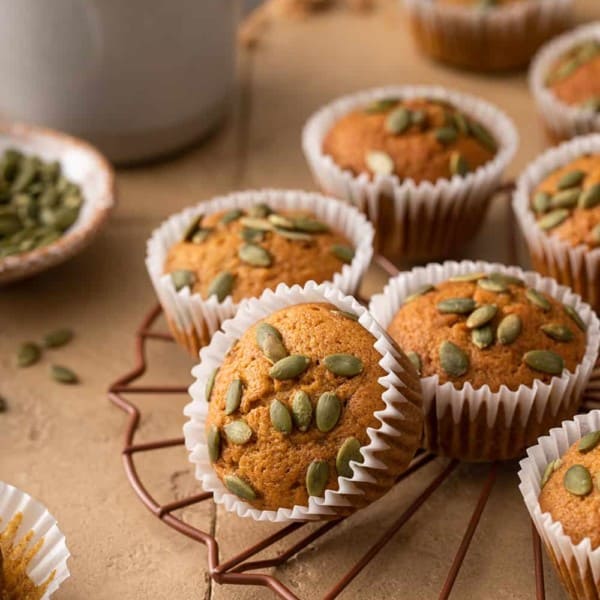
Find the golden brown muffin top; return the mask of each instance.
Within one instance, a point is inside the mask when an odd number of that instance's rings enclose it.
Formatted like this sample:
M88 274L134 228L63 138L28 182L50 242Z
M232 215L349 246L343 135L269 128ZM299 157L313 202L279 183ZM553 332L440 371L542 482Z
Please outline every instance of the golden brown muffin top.
M440 384L450 381L459 390L468 382L476 389L487 384L494 393L503 385L515 391L521 384L529 386L537 379L548 383L554 375L560 376L565 368L572 372L582 360L586 346L585 326L577 314L547 295L525 287L521 280L498 273L484 274L475 273L463 276L415 291L414 295L408 297L391 322L388 332L414 363L423 378L438 374Z
M600 42L591 40L577 45L557 60L551 68L546 79L546 84L560 100L567 104L584 108L595 111L600 112Z
M171 247L164 265L164 273L170 273L176 290L188 286L206 298L215 294L220 302L230 294L236 302L244 298L258 296L266 289L273 289L280 283L302 285L311 279L318 283L331 280L354 257L354 249L346 238L307 212L275 212L268 206L261 204L247 210L235 209L193 219L182 240Z
M565 534L569 536L574 544L580 543L586 537L590 537L593 550L600 545L600 466L600 432L592 432L573 444L561 458L548 464L542 478L542 487L539 498L540 505L543 512L549 512L554 520L561 523Z
M380 425L373 413L385 407L381 397L384 390L377 380L386 374L379 364L381 356L374 348L375 338L348 313L342 313L335 306L324 303L307 303L284 308L249 328L227 354L214 380L206 425L207 437L215 453L212 457L215 471L228 489L259 509L272 510L308 504L307 475L311 470L312 495L322 496L325 489L338 490L337 474L350 475L347 457L360 458L359 447L370 443L366 429ZM241 396L236 394L236 380L241 383ZM214 443L216 430L221 444Z
M440 179L449 179L455 175L463 176L492 160L497 150L496 141L484 127L446 102L426 98L406 100L385 98L376 101L361 110L356 110L346 115L336 122L324 139L323 146L324 153L330 155L338 166L355 174L367 173L372 177L376 175L397 175L401 180L411 179L418 183L425 181L434 182Z
M585 244L591 248L600 247L600 154L581 157L548 175L537 187L531 199L531 208L536 214L538 226L548 233L573 246Z

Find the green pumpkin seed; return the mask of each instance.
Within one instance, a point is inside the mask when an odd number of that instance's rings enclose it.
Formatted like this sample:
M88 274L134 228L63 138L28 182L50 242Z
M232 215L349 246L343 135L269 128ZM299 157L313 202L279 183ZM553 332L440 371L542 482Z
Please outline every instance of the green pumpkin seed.
M251 439L253 432L249 425L243 420L237 420L231 422L224 426L224 432L228 441L237 445L244 445Z
M564 222L570 214L568 209L557 209L548 213L538 220L537 223L538 227L544 231L548 231L555 228Z
M449 298L438 302L437 307L436 305L438 311L445 314L467 314L472 312L476 306L476 301L472 298Z
M428 293L435 290L434 285L426 284L418 288L404 299L403 304L407 304L413 301L419 297Z
M207 402L210 402L215 383L219 368L215 368L210 375L207 381L205 388L205 397Z
M21 368L27 367L32 365L38 362L41 356L41 352L40 347L30 341L21 345L18 351L17 356L17 366Z
M497 333L498 342L503 345L508 345L514 343L522 331L522 320L520 316L516 314L509 314L502 319L498 326Z
M239 477L234 475L225 475L223 479L226 487L231 492L242 499L251 501L256 499L257 495L253 488L249 484Z
M196 276L194 272L182 269L171 272L171 279L176 291L180 291L182 289L187 287L192 288L196 281Z
M573 189L569 189L559 192L552 197L551 202L551 209L569 209L573 208L578 205L579 198L581 194L581 188L575 188Z
M329 476L329 467L327 461L321 461L315 460L309 466L306 475L306 488L309 496L322 496L325 490Z
M387 132L396 135L404 133L411 125L411 114L409 110L404 107L400 107L390 112L385 121L385 128Z
M579 206L584 209L591 209L600 204L600 183L596 183L583 191L583 192L579 198Z
M66 328L61 328L48 333L44 337L43 342L45 347L51 348L60 347L65 345L72 340L73 336L73 330Z
M365 162L367 167L376 175L389 176L393 174L395 166L392 158L387 153L380 151L368 151L365 156Z
M236 208L237 209L232 209L228 211L221 217L220 221L224 224L228 224L237 220L244 216L244 211Z
M466 117L461 113L457 112L452 115L452 120L455 127L461 134L465 135L469 135L469 123Z
M543 214L549 210L551 204L552 196L545 192L539 192L534 196L532 204L534 211L539 214Z
M542 476L540 487L542 488L546 485L549 480L551 476L562 464L562 459L557 459L553 461L550 461L547 465Z
M469 357L463 350L453 343L449 341L445 341L440 345L439 352L439 358L442 369L449 375L453 377L459 377L465 374L469 368Z
M262 322L258 325L256 329L255 339L258 346L262 347L263 344L266 337L270 336L274 336L280 340L284 339L283 338L279 330L270 324Z
M422 362L421 358L418 353L413 351L409 351L405 354L414 367L418 375L421 376L422 370Z
M416 126L422 129L426 128L427 122L427 118L428 120L427 113L423 110L415 110L411 112L411 123Z
M281 333L274 327L267 323L261 323L256 330L256 341L258 346L269 360L273 363L275 363L289 355L283 343Z
M296 378L306 371L310 363L310 359L306 356L302 355L290 355L280 360L271 367L269 374L272 378L279 380L287 380Z
M341 402L335 393L329 392L324 392L319 398L315 412L315 420L318 430L322 432L328 432L334 428L337 424L341 414Z
M492 327L488 325L472 330L471 335L471 340L474 345L480 349L484 349L492 345L494 341L494 333Z
M400 100L396 98L382 98L374 101L365 108L365 112L372 114L386 112L390 110L398 104Z
M331 372L336 375L347 377L352 377L359 374L363 371L363 364L359 357L349 354L339 353L326 356L323 360L324 366Z
M192 220L189 224L184 232L183 236L182 241L187 242L191 241L194 235L200 228L201 223L204 217L204 214L197 214Z
M286 405L278 400L273 400L270 406L270 417L273 427L278 431L285 434L291 433L292 429L292 417Z
M274 228L273 224L266 218L249 217L245 217L239 220L242 226L250 229L259 231L264 232L272 231Z
M264 240L264 232L256 229L250 229L245 227L240 230L240 235L243 240L248 243L256 243L260 242Z
M234 379L230 384L226 397L225 404L225 414L230 415L236 411L237 411L240 406L243 393L243 385L241 379Z
M477 285L483 290L495 293L506 293L510 291L507 284L501 281L492 279L488 277L478 280Z
M258 203L258 204L251 206L247 211L249 217L263 219L269 216L273 212L270 206L264 203Z
M578 447L579 452L586 453L594 449L600 442L600 431L593 431L583 436L580 440Z
M334 256L343 262L347 264L351 263L354 257L355 253L354 249L348 246L337 244L331 245L331 251Z
M482 305L471 313L466 322L466 326L470 329L479 328L486 324L494 318L498 310L496 305L486 304L488 305Z
M307 393L299 389L294 395L292 402L292 415L295 426L302 432L306 432L308 429L312 420L313 408L309 397Z
M580 64L579 60L575 59L572 59L566 62L565 62L552 74L547 83L552 84L556 83L561 80L565 79L571 75L579 68Z
M309 234L301 232L287 230L282 228L276 227L274 230L274 232L283 237L292 241L311 242L313 241L313 237Z
M544 311L549 311L551 308L551 304L542 293L533 288L529 288L525 294L526 298L533 304Z
M212 424L209 428L207 432L207 446L209 458L212 463L216 462L219 459L221 442L220 437L220 431L216 425Z
M285 216L274 213L269 215L268 219L271 224L275 227L291 230L295 228L294 222L291 218L283 217Z
M497 151L497 146L496 142L492 136L487 130L487 129L478 123L470 122L469 127L471 135L476 138L478 142L491 152L493 153Z
M325 223L308 217L299 217L295 218L293 222L295 230L307 233L324 233L330 230L329 226Z
M453 152L450 156L450 173L453 175L464 176L470 171L470 167L468 162L464 156L458 152Z
M576 310L572 306L564 304L563 307L565 313L574 321L577 326L581 331L586 332L588 328Z
M476 272L472 273L469 273L457 275L449 278L448 281L455 282L473 282L485 277L487 275L483 272Z
M207 291L207 297L211 297L212 295L216 295L218 301L222 302L225 298L231 294L234 282L234 277L229 271L223 271L216 276L211 282Z
M194 233L190 241L195 244L200 244L206 240L211 233L212 233L213 229L207 229L200 229Z
M540 328L547 336L556 341L563 342L568 342L572 340L574 336L573 332L567 327L559 323L548 323L541 326Z
M350 478L353 476L353 471L349 463L352 461L363 463L364 459L360 451L361 445L357 439L353 437L349 437L344 441L337 454L336 459L336 469L338 476Z
M359 320L359 316L354 313L347 311L339 310L335 309L330 311L331 313L354 321L358 321Z
M560 375L564 368L564 362L562 357L554 352L546 350L533 350L528 352L524 355L523 360L528 366L536 371L552 375Z
M559 180L557 186L559 190L564 190L578 186L582 183L586 176L586 172L579 170L574 170L564 174Z
M269 267L272 263L272 256L266 249L258 245L246 243L239 248L238 257L245 263L255 267Z
M575 464L568 469L564 475L563 484L566 490L570 493L577 496L586 496L593 490L593 483L591 475L588 469L584 466L579 464Z
M442 127L435 130L434 133L435 139L440 143L444 145L450 144L456 141L458 135L456 129L453 127Z
M60 383L69 384L73 384L78 383L79 380L77 375L70 369L66 367L58 365L51 365L51 375L54 380Z
M513 285L519 286L523 286L524 282L521 278L507 274L498 272L493 272L488 275L489 279L495 282L497 282L506 286Z

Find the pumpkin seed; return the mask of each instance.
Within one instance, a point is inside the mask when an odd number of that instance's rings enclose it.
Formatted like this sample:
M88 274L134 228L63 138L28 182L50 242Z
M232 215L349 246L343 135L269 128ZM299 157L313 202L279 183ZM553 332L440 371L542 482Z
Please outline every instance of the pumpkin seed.
M422 110L412 110L411 113L411 123L417 126L422 129L427 126L427 115L426 111Z
M463 155L458 152L453 152L450 156L450 173L453 175L464 176L470 171L470 167L466 159Z
M292 417L286 405L278 400L273 400L270 406L270 417L272 425L276 430L286 434L292 433Z
M294 221L291 219L279 214L274 213L269 215L268 219L271 224L276 227L292 230L295 228Z
M593 483L591 475L588 469L584 465L576 464L570 467L566 472L564 476L563 483L566 490L570 493L577 496L586 496L593 490Z
M596 183L583 191L583 192L579 198L579 206L584 209L590 209L600 204L600 183Z
M380 151L368 151L365 156L365 162L367 167L376 175L388 176L393 174L395 166L392 158L387 153Z
M240 230L240 235L243 240L248 243L256 243L260 242L264 240L264 232L256 229L250 229L245 227Z
M540 308L544 311L548 311L551 309L551 305L549 301L545 297L542 293L533 288L528 288L525 294L526 298L533 304Z
M539 192L534 196L532 204L534 211L539 214L543 214L549 210L551 204L552 196L545 192Z
M439 352L439 358L442 369L449 375L453 377L459 377L465 374L469 368L469 357L463 350L453 343L449 341L445 341L440 345Z
M557 186L559 190L564 190L578 186L582 183L586 176L586 172L579 170L575 170L565 173L559 180Z
M266 249L258 245L247 243L240 247L238 253L238 257L245 263L255 267L269 267L272 263L272 256Z
M207 432L207 446L209 458L212 463L216 462L220 455L220 431L216 425L212 424L209 428Z
M485 277L487 275L483 272L476 272L472 273L469 273L457 275L449 278L449 281L454 282L473 282Z
M497 145L495 140L485 127L475 122L470 122L469 127L471 135L476 138L478 142L491 152L494 153L497 149Z
M557 459L548 463L545 469L541 480L540 487L543 488L549 480L551 476L562 464L562 459Z
M505 293L510 291L507 284L501 281L495 280L488 277L478 280L477 285L483 290L495 293Z
M415 300L415 299L432 291L435 290L435 287L429 284L426 284L418 288L404 299L403 304L407 304Z
M31 342L26 342L20 346L17 355L17 366L21 368L27 367L32 365L38 362L41 356L41 351L39 347L35 344Z
M333 314L337 315L350 319L354 321L358 321L359 320L359 316L354 313L347 311L335 309L330 311Z
M289 355L283 343L280 338L271 334L263 337L262 345L260 345L261 349L268 360L273 364L274 364Z
M200 229L194 233L190 241L195 244L199 244L205 241L213 230L208 228L206 229Z
M564 368L564 362L562 357L554 352L546 350L533 350L528 352L524 355L523 360L529 367L537 371L553 375L560 375Z
M437 307L436 305L438 311L445 314L467 314L472 312L476 306L476 301L472 298L449 298L438 302Z
M272 231L274 228L273 224L266 218L249 217L245 217L240 220L242 226L250 229L259 231L264 232Z
M413 351L409 351L405 354L414 367L418 375L420 376L422 371L422 363L421 358L419 354Z
M215 368L210 375L207 381L205 388L205 397L207 402L210 402L216 379L217 373L218 375L219 368Z
M360 451L361 445L357 439L353 437L349 437L344 441L337 454L336 459L336 469L338 476L347 477L349 478L353 476L353 471L349 463L352 461L363 463L364 459Z
M315 420L318 430L322 432L328 432L334 428L338 422L341 414L341 402L335 393L329 392L325 392L319 397L315 412Z
M296 231L292 231L277 227L274 230L274 232L283 237L290 240L294 241L311 242L314 238L309 234L305 233Z
M237 220L244 216L244 211L236 208L237 209L232 209L228 211L221 217L220 221L224 224L228 224Z
M347 264L351 263L354 257L355 253L354 249L348 246L337 244L331 245L331 251L334 256L343 262Z
M306 432L308 429L312 420L313 408L309 397L307 393L299 389L294 395L292 402L292 415L295 426L302 432Z
M58 365L51 365L51 375L54 380L60 383L69 384L73 384L78 383L79 380L76 374L70 369L66 367Z
M249 484L239 477L234 475L225 475L223 479L226 487L231 492L242 499L251 501L256 499L257 495L254 489Z
M564 304L563 307L565 313L574 321L577 326L581 331L586 332L588 328L576 310L572 306Z
M227 440L232 443L238 445L244 445L251 439L253 432L249 425L243 420L237 420L231 422L224 426L224 430Z
M396 135L404 133L411 125L411 113L406 107L400 107L390 112L385 121L385 128L387 132Z
M452 115L452 120L455 127L460 133L464 135L468 135L469 131L469 124L467 118L462 113L456 112Z
M556 341L563 342L567 342L572 340L574 336L573 332L567 327L559 323L548 323L541 326L540 328L547 336Z
M243 393L243 385L241 379L234 379L230 384L226 397L225 404L225 414L229 415L237 411L240 406Z
M45 335L43 340L44 346L49 348L60 347L67 344L73 337L73 330L66 328L63 328L52 331Z
M347 377L352 377L359 374L363 371L363 364L359 357L349 354L339 353L326 356L323 360L324 366L331 372L336 375Z
M578 205L579 198L581 194L581 188L575 188L562 191L554 195L551 201L551 209L562 209L564 208L569 209L573 208Z
M299 217L295 218L293 222L295 230L307 233L321 233L328 232L330 229L327 224L312 218L306 217Z
M514 313L506 316L502 319L498 326L497 333L498 342L503 345L509 345L515 342L522 330L522 320L520 316Z
M296 378L306 371L310 363L310 359L307 356L295 354L297 355L291 355L281 359L270 368L269 375L273 378L279 380L287 380Z
M383 98L374 101L365 108L365 112L372 114L374 114L388 111L392 108L397 105L400 100L396 98Z
M500 283L506 286L513 285L519 286L523 286L524 282L521 278L507 274L498 272L492 272L487 276L491 280Z
M486 304L488 305L482 305L471 313L466 322L466 326L470 329L479 328L486 324L494 318L498 310L496 305Z
M309 465L306 475L306 488L309 496L322 496L327 484L329 476L329 467L327 462L316 460Z
M226 297L230 295L233 287L234 277L229 271L222 271L211 282L207 291L207 297L214 295L216 295L218 301L222 302Z
M457 138L457 131L452 127L447 126L436 129L434 132L435 139L440 143L444 145L453 143Z
M488 325L483 326L472 330L471 335L471 340L474 345L480 349L484 349L492 345L494 341L494 335L492 327Z
M283 339L281 334L279 330L270 324L262 322L257 326L255 335L257 346L261 347L264 342L265 338L269 336L274 336L281 340Z
M548 213L538 220L537 224L539 228L545 231L548 231L555 228L561 224L566 220L569 215L569 209L557 209Z
M196 281L195 273L189 270L182 269L180 270L176 270L171 272L171 279L176 291L180 291L182 289L186 287L192 288Z
M548 83L553 84L561 80L565 79L575 72L578 68L580 66L580 62L576 59L571 59L560 66L549 79Z
M586 453L594 449L600 442L600 431L593 431L583 436L580 440L578 447L579 452Z
M273 212L270 206L264 203L259 203L250 207L247 211L249 217L262 219L267 217Z
M204 214L197 214L192 220L189 224L184 232L183 236L182 241L187 242L191 241L191 240L194 235L200 228L201 223L204 217Z

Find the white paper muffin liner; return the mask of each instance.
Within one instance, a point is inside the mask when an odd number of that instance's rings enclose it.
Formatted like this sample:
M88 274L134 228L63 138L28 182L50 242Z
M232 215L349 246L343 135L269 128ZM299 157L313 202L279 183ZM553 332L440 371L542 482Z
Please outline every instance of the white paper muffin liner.
M552 276L561 283L570 287L596 310L600 310L600 248L592 249L583 244L574 247L550 233L543 232L537 225L534 214L530 208L531 197L538 184L553 171L586 154L600 154L600 133L573 139L547 151L530 164L519 178L513 200L513 209L529 249L534 268L544 274Z
M515 154L518 143L518 134L512 121L502 112L490 104L472 96L434 86L390 86L360 92L342 97L327 105L311 116L304 127L302 141L304 153L314 177L321 189L356 206L374 223L376 231L376 248L393 262L408 257L445 257L475 234L484 216L491 198L500 185L503 173ZM468 175L417 184L411 179L400 181L397 175L386 176L376 175L372 181L367 173L356 175L338 166L332 157L324 153L323 142L328 132L337 121L348 113L364 107L375 100L386 97L408 99L425 97L446 101L481 123L491 132L498 145L498 152L494 158Z
M558 141L581 135L600 132L600 114L564 103L545 84L547 76L554 63L570 50L580 44L590 40L600 41L600 23L596 22L578 27L554 39L542 47L535 57L531 65L529 75L529 85L539 111L546 127L554 140Z
M59 529L56 521L44 506L25 493L7 483L0 481L0 532L4 530L15 515L19 513L23 514L23 520L17 532L17 542L32 530L34 534L29 546L36 543L42 537L44 541L41 547L27 568L27 574L36 585L41 585L51 576L53 570L55 574L44 595L43 600L48 599L70 575L67 564L70 554L67 548L65 537Z
M310 281L303 287L280 284L275 291L267 290L260 297L243 301L235 317L223 323L222 329L213 336L210 345L200 351L200 363L191 371L196 380L189 389L192 400L183 411L190 419L184 426L185 443L195 468L195 474L205 491L213 493L214 501L241 517L249 517L259 521L283 522L290 520L315 520L335 517L340 509L347 513L350 507L365 505L361 500L365 489L374 486L381 491L382 486L391 487L397 475L407 467L420 443L422 419L419 382L409 361L397 348L365 308L353 298L327 284L318 285ZM377 428L367 428L370 444L361 447L364 463L352 462L353 474L352 478L338 477L339 490L325 490L324 497L309 497L308 506L295 505L292 509L281 508L276 511L256 509L228 491L214 471L208 456L205 432L205 423L208 412L208 404L205 398L205 385L213 370L220 366L228 349L255 322L285 307L309 302L328 302L343 310L359 315L359 323L375 337L374 347L381 355L380 365L387 373L377 381L385 390L381 397L386 406L374 414L381 425ZM398 440L400 448L404 450L404 460L396 460L393 473L389 473L387 452L394 449L397 456L394 439Z
M198 293L191 293L188 287L177 292L169 275L164 273L164 265L170 248L181 239L192 218L201 213L207 215L235 208L245 209L264 202L276 210L299 210L308 211L346 237L355 246L355 254L351 263L342 267L333 277L332 284L347 294L355 294L372 259L373 227L359 212L339 201L314 193L291 190L269 190L239 192L200 203L172 216L154 231L147 244L146 263L147 269L168 321L175 336L192 354L197 355L199 348L208 343L223 321L233 316L238 306L230 296L220 303L215 296L204 298Z
M572 420L563 422L561 427L550 430L549 434L540 438L537 445L527 449L527 457L520 462L519 478L521 482L519 486L526 506L538 532L559 572L559 576L568 590L572 593L572 597L589 600L600 598L600 548L592 549L590 538L585 538L578 544L574 544L569 536L565 534L561 523L553 519L550 513L542 512L538 499L541 489L540 485L543 472L549 462L559 458L566 453L569 447L587 433L600 430L600 410L594 410L587 414L578 415Z
M483 11L471 5L467 6L443 4L432 0L403 0L404 5L413 24L419 45L428 54L441 61L476 70L503 70L524 67L541 43L567 28L573 17L573 0L527 0Z
M474 272L501 272L522 278L527 285L545 293L559 301L574 307L587 325L587 342L584 357L574 373L565 370L561 376L553 377L549 385L538 379L530 386L521 385L517 391L511 391L504 385L496 392L492 392L488 385L476 389L468 382L459 390L450 381L440 385L438 375L421 378L422 384L426 445L433 451L468 460L491 460L513 458L521 454L538 436L547 431L548 427L540 429L547 420L554 421L566 412L574 414L590 378L597 358L600 341L600 322L590 307L568 289L550 278L543 277L536 273L494 263L465 261L459 262L448 261L442 264L431 264L401 273L389 281L383 292L372 298L369 309L377 321L387 329L407 296L423 285L440 283L456 275ZM523 438L521 444L515 441Z

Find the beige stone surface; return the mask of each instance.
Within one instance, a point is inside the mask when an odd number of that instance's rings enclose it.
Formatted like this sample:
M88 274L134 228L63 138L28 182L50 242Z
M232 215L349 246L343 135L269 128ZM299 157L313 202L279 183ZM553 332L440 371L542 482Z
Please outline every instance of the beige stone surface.
M263 589L222 587L208 582L205 548L165 527L144 508L125 479L119 453L125 428L125 416L106 401L107 384L133 365L133 332L154 299L143 265L145 239L165 216L187 205L233 189L266 186L314 188L299 146L301 124L314 109L337 95L369 86L390 83L435 83L459 88L495 101L514 118L522 134L522 145L511 170L514 175L543 148L544 141L523 74L489 77L449 70L417 56L394 1L366 17L336 10L305 20L279 20L269 28L256 50L240 52L240 83L234 114L225 127L205 143L165 162L118 172L120 205L109 225L92 247L66 264L35 278L0 290L0 392L9 402L9 411L0 417L0 478L22 488L45 503L59 520L73 555L69 565L73 575L56 596L58 600L260 598L273 596ZM461 466L393 539L341 597L430 599L437 596L486 475L485 466ZM515 465L504 465L456 585L454 597L503 600L534 597L530 525L518 492ZM446 464L438 460L274 572L301 598L319 598ZM152 492L163 502L198 491L181 447L142 456L139 467ZM275 528L230 516L209 504L185 512L186 519L218 534L222 556L227 558ZM180 435L185 396L143 397L142 441ZM465 251L464 256L507 261L508 200L498 198L478 239ZM70 346L47 353L41 363L24 371L14 368L14 352L20 341L39 339L47 329L71 325L78 335ZM150 353L152 369L143 381L188 385L191 362L184 352L169 344L153 343ZM51 381L47 370L52 362L69 365L80 374L82 385L67 388ZM598 0L581 0L578 4L579 18L600 18ZM548 599L565 598L546 563ZM385 280L375 269L365 284L365 294L378 290Z

